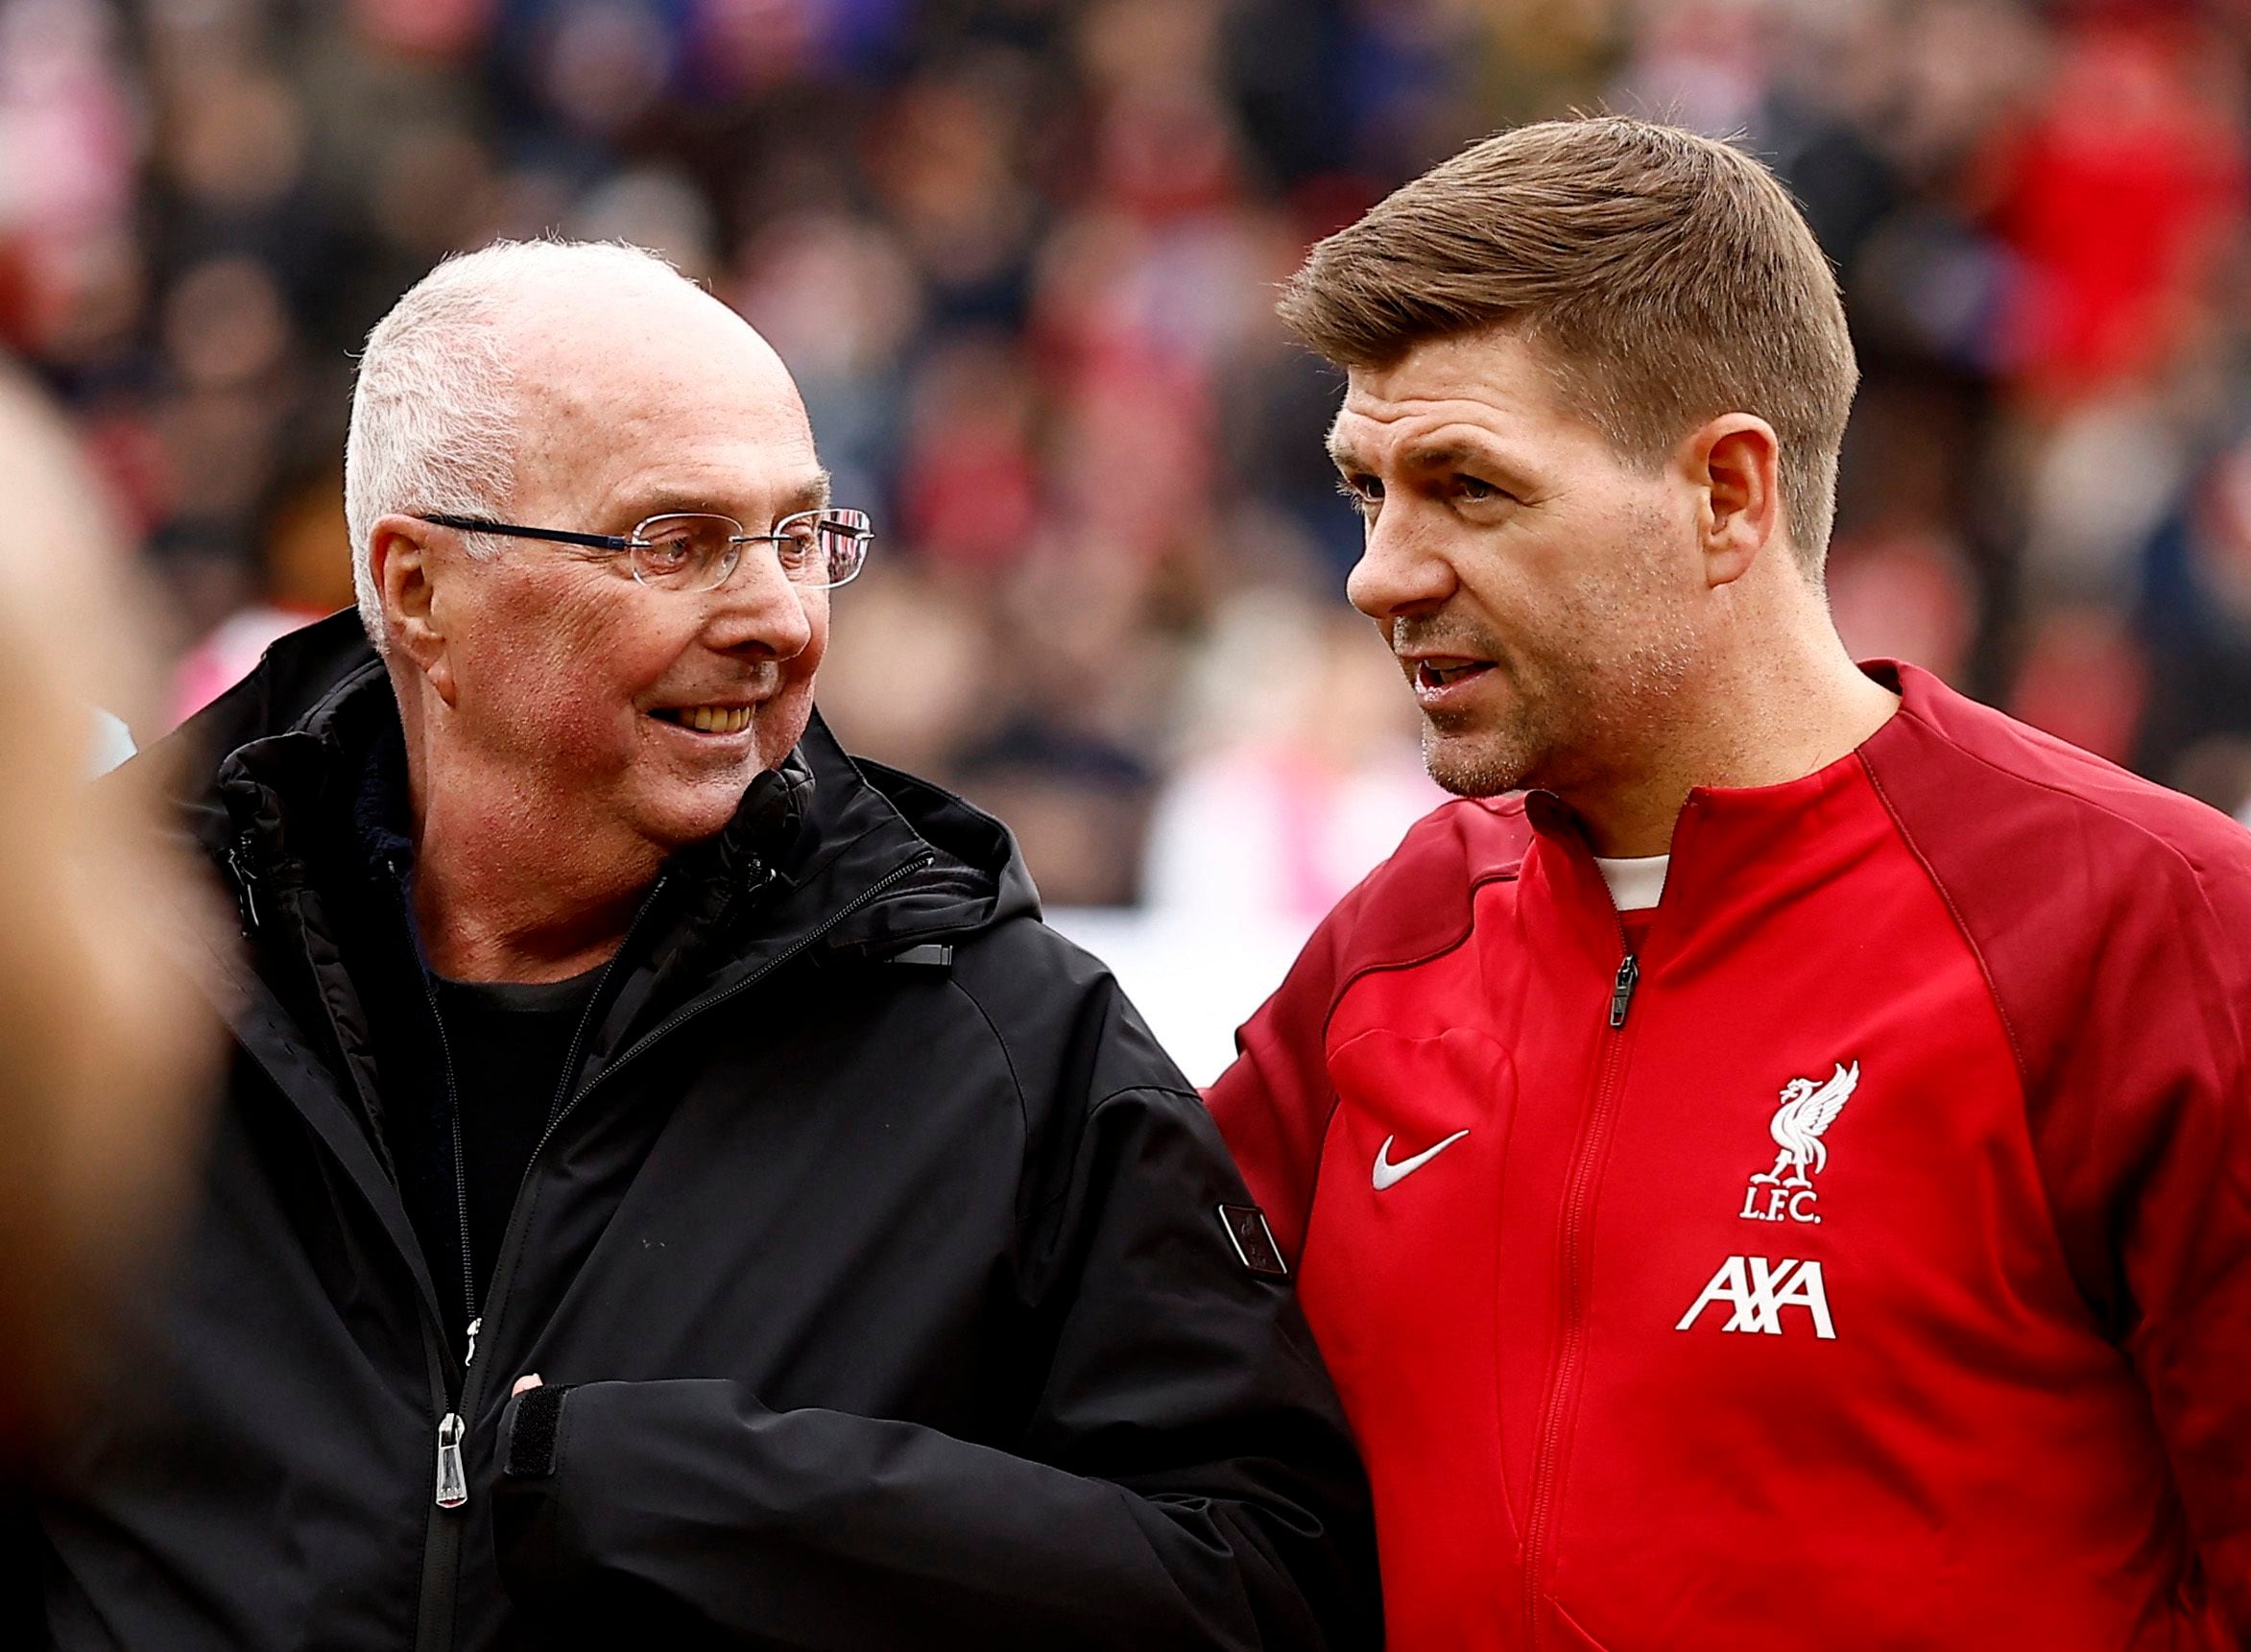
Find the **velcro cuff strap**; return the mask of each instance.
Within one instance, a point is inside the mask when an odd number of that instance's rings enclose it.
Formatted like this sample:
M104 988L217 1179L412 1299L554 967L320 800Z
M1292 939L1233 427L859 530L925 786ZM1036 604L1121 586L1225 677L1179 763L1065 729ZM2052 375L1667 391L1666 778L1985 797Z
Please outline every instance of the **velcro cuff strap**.
M543 1385L530 1389L516 1399L503 1472L515 1478L545 1478L555 1472L560 1418L569 1385Z

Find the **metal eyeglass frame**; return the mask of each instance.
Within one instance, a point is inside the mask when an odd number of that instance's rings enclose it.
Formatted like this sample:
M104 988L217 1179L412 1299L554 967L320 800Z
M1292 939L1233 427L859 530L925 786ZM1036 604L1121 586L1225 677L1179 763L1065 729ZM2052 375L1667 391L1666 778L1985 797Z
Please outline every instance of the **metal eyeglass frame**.
M486 534L575 545L626 554L633 578L646 588L678 590L688 593L720 588L740 565L741 547L753 543L778 543L788 537L779 530L792 522L833 515L855 515L867 521L866 514L833 507L793 513L778 520L772 533L754 535L743 532L739 520L716 512L665 512L642 519L629 535L603 535L498 522L482 518L440 514L414 513L416 519L460 532ZM732 523L737 531L729 539L736 553L707 585L691 587L669 587L653 585L630 553L654 547L643 532L653 523L696 517ZM807 588L834 589L852 581L864 568L868 545L874 537L873 523L857 531L858 559L841 579L811 581L785 574L792 584Z

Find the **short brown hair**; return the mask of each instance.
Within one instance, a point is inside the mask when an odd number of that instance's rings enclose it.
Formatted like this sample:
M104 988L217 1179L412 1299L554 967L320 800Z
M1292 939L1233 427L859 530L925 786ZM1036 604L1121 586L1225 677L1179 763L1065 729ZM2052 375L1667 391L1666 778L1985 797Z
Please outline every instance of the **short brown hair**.
M1392 193L1353 224L1316 244L1277 305L1283 322L1313 350L1343 367L1385 368L1428 340L1504 326L1545 347L1564 397L1635 462L1656 464L1693 427L1725 412L1748 412L1768 420L1780 438L1780 485L1794 546L1808 570L1819 570L1833 517L1836 462L1857 372L1833 272L1794 203L1766 168L1736 147L1672 127L1604 115L1532 125L1487 137Z

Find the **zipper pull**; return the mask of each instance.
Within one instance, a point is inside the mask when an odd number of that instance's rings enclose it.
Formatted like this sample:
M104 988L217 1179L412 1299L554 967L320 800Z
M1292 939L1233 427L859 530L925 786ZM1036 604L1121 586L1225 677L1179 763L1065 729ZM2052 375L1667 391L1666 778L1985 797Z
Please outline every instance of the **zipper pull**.
M1624 957L1615 978L1608 1019L1608 1026L1615 1030L1624 1025L1639 977L1638 960L1630 953Z
M467 1329L467 1349L464 1361L465 1369L472 1364L475 1356L477 1338L481 1329L482 1320L480 1316L470 1321Z
M251 840L247 834L229 846L227 855L227 865L236 884L237 900L242 922L242 933L245 939L252 937L260 925L254 890L258 878L247 852Z
M439 1425L435 1504L440 1508L454 1509L465 1505L468 1498L462 1450L465 1424L459 1413L447 1412Z

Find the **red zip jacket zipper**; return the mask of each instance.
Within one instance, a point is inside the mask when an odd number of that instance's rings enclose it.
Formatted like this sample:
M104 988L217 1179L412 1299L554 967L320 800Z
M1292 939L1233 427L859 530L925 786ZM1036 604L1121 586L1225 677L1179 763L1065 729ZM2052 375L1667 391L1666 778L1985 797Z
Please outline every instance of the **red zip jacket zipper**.
M1640 970L1622 922L1619 926L1622 960L1614 979L1601 1061L1592 1111L1572 1166L1561 1237L1563 1263L1562 1342L1544 1408L1527 1520L1523 1559L1525 1644L1528 1649L1540 1645L1539 1601L1567 1421L1575 1396L1584 1360L1588 1285L1587 1215L1610 1142L1628 1044L1625 1028Z

